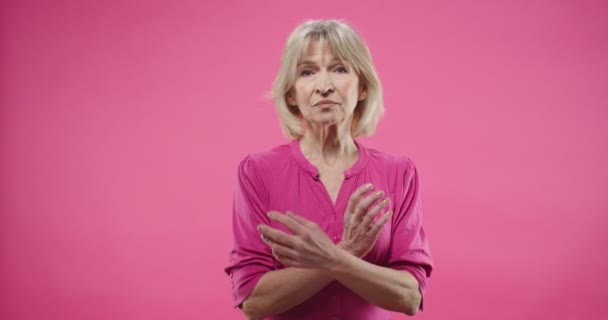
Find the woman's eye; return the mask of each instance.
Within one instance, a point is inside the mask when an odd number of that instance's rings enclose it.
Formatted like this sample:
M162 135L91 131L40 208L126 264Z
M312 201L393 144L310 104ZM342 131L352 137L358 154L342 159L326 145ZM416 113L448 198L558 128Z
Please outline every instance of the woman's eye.
M308 76L312 74L312 71L308 69L305 69L301 71L300 75L303 76Z
M339 66L335 68L336 71L340 73L345 73L347 72L346 68L342 66Z

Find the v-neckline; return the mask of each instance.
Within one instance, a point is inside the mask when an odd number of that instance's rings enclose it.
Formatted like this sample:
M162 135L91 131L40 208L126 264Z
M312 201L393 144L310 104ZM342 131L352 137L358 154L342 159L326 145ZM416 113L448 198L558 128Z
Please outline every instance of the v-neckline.
M322 189L326 199L332 210L336 210L342 201L344 190L344 186L349 178L359 173L366 165L368 158L368 151L364 146L355 140L353 140L358 150L358 158L352 166L343 171L344 177L339 187L335 202L332 200L328 190L324 183L321 181L318 168L311 163L304 155L300 147L299 140L295 138L290 144L293 156L300 167L319 183Z

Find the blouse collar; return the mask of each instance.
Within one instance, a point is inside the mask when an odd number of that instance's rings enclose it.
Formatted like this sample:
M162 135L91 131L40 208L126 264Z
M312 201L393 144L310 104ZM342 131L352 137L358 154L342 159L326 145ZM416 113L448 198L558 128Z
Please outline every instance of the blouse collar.
M309 161L304 155L301 150L298 139L294 139L290 144L290 148L295 159L298 165L306 172L316 179L319 179L319 172L317 168L312 164ZM362 144L354 140L356 146L359 154L358 158L354 165L344 171L345 178L347 179L357 174L362 171L365 167L367 163L368 159L368 151L366 147Z

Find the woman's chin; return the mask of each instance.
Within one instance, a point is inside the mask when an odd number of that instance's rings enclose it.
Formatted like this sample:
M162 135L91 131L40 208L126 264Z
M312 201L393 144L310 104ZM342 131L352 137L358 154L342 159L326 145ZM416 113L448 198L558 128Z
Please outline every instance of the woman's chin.
M327 126L338 125L341 121L342 120L335 117L325 117L327 118L318 119L314 119L316 120L312 122L319 126Z

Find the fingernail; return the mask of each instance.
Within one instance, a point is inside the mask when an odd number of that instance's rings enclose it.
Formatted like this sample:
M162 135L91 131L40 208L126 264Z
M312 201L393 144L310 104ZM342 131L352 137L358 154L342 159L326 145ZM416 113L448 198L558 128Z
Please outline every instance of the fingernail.
M376 195L381 196L385 193L382 191L378 191L377 190Z
M372 188L374 186L370 183L368 183L365 187L366 190L368 190Z
M274 215L271 211L267 213L267 215L269 218L273 218L273 214Z
M257 231L261 231L259 232L263 231L264 226L260 224L261 225L258 225L257 229L259 230Z

